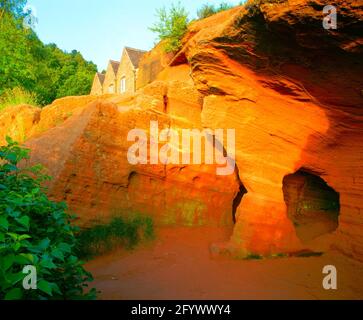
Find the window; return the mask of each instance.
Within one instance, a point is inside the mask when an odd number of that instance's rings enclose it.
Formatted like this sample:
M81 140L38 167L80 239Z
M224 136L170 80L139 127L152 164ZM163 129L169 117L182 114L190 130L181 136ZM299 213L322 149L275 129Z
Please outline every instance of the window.
M122 77L120 83L120 91L121 93L125 93L126 91L126 78L124 77Z
M108 93L113 94L111 93L115 93L114 90L114 86L115 85L111 84L108 89Z

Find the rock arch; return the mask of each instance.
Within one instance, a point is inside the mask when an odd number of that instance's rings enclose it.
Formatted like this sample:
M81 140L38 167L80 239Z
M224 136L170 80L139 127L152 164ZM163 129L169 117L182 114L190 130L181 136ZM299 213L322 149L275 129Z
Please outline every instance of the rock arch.
M283 180L283 187L284 199L286 203L288 217L292 222L295 228L298 237L303 244L325 234L331 233L337 230L339 224L340 204L340 195L321 178L318 174L305 169L301 169L293 174L285 176Z

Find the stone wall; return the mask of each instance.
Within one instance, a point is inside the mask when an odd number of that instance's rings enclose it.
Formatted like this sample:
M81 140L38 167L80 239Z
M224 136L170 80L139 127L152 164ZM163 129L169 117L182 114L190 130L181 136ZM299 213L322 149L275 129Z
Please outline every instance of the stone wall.
M93 81L91 92L90 94L93 95L102 95L103 93L103 87L101 83L97 74L96 74Z
M116 90L117 87L116 75L115 74L112 66L111 63L109 63L106 71L105 78L103 85L103 93L106 94L111 93L109 92L109 88L112 84L114 86L114 90ZM116 91L115 92L112 93L116 93Z
M127 54L126 50L124 50L121 59L120 66L118 70L117 77L117 93L120 94L133 94L135 91L135 83L136 79L135 78L137 74L137 70L135 70ZM121 80L124 76L126 80L126 91L122 93L121 90Z

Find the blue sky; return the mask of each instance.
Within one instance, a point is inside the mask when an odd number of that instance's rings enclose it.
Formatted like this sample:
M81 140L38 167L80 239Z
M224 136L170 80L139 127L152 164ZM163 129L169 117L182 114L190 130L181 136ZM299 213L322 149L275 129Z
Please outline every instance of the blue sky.
M42 41L46 43L55 43L62 49L68 51L75 49L81 52L86 60L91 60L98 65L99 71L106 68L109 59L119 60L124 46L128 46L146 50L151 49L155 42L155 35L147 29L155 22L155 15L156 9L164 6L169 7L172 2L171 0L28 0L28 4L34 8L38 19L38 24L35 30ZM212 3L219 4L223 2L237 4L241 0L184 0L180 2L186 7L191 17L196 17L196 10L205 3Z

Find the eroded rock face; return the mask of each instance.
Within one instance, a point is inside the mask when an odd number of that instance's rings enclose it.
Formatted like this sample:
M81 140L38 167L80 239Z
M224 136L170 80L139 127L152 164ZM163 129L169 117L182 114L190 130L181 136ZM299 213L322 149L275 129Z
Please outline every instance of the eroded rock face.
M43 163L49 170L54 179L50 186L50 194L54 199L66 201L80 218L80 223L84 225L97 220L106 221L113 215L124 215L135 212L151 215L158 225L173 224L191 226L209 225L218 226L233 226L233 201L239 191L239 182L236 174L225 177L216 176L216 166L204 165L130 165L127 156L128 150L133 143L127 140L128 134L134 127L150 132L150 121L157 121L160 129L167 128L200 128L200 115L202 99L198 91L190 84L177 81L167 82L156 82L146 87L134 97L111 96L88 104L80 113L71 117L61 125L51 129L39 136L30 140L26 144L32 151L31 163Z
M356 45L352 51L346 44L348 40L358 44L363 29L362 16L362 5L354 1L336 1L335 5L345 7L340 12L341 30L330 32L322 28L322 1L289 1L288 4L264 5L253 14L241 9L220 15L220 24L217 16L194 24L180 55L185 55L190 63L196 86L205 96L202 114L203 126L223 128L237 127L237 161L240 179L248 190L239 207L237 220L230 246L239 250L267 254L295 250L302 246L296 235L296 231L286 215L287 209L283 199L282 184L284 177L304 168L323 178L336 192L340 193L341 209L338 229L335 234L335 246L361 259L363 251L362 222L362 201L358 199L362 193L362 148L363 118L361 89L363 85L362 45Z
M40 109L29 105L19 105L7 109L0 112L0 145L6 144L6 136L10 137L14 140L20 142L24 142L29 135L29 133L37 122L39 121L40 115Z
M56 100L50 105L43 109L28 105L21 105L7 108L0 112L0 145L6 144L5 137L8 136L17 142L21 143L48 130L61 124L69 118L77 114L88 104L93 101L97 100L97 97L89 96L82 96L80 97L69 97L57 100Z
M40 114L47 131L32 135L27 144L32 150L32 163L43 162L55 178L50 187L51 196L59 200L65 200L80 217L82 223L88 223L95 219L106 219L114 214L136 211L153 215L157 224L208 225L232 225L234 218L236 222L229 243L215 247L238 255L259 254L267 255L292 252L306 249L317 250L335 248L363 261L363 153L363 95L363 66L361 36L363 32L362 7L358 1L336 1L332 4L345 9L340 11L341 29L329 31L322 28L323 2L298 0L279 4L267 4L249 11L245 8L238 7L192 24L184 40L183 49L174 57L157 57L158 48L143 60L145 67L142 86L152 78L156 80L140 89L135 96L106 96L88 101L61 100L60 105L47 107ZM127 159L127 151L132 143L127 141L128 132L136 127L149 131L150 121L158 121L160 127L173 128L179 130L189 128L236 129L236 172L229 176L217 176L215 165L131 165ZM289 217L283 185L285 179L300 170L311 173L320 178L339 195L340 207L338 226L328 228L329 236L324 235L307 243L299 237L293 222ZM63 115L68 112L75 112L59 125L54 120L59 113ZM158 72L151 72L153 61L158 61ZM165 60L171 63L164 68Z

